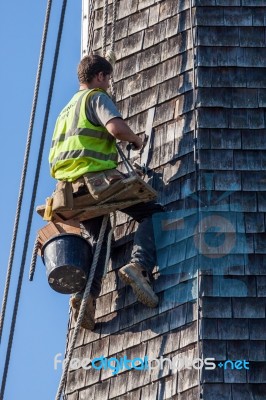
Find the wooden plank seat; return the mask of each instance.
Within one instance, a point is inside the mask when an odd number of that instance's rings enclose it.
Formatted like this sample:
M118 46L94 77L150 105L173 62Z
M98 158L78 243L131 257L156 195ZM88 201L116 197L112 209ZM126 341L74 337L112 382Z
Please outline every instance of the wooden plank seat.
M118 186L114 186L112 191L108 190L107 192L102 194L100 199L96 200L89 193L73 198L73 207L71 208L62 207L52 211L52 221L66 221L71 219L75 219L81 221L87 220L99 216L111 213L111 212L125 208L141 202L147 202L153 200L157 197L157 192L149 185L141 179L138 175L134 175L120 181ZM45 210L45 205L37 206L37 213L43 217Z

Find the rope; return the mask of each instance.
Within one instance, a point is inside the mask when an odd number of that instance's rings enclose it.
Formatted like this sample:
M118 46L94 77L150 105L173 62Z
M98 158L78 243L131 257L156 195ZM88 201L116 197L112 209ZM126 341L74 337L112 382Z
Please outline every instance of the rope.
M115 21L116 23L117 13L117 0L113 0L112 7L112 16L111 33L111 38L110 47L111 51L114 51L115 40L116 26Z
M111 249L112 239L116 226L116 211L114 211L113 214L113 221L112 228L108 234L107 243L107 249L106 254L105 265L104 269L103 278L107 275L107 271L110 257Z
M39 59L36 77L33 100L26 145L23 165L16 211L15 219L11 244L8 265L5 285L2 304L0 319L0 343L1 341L5 315L8 295L13 264L16 242L21 212L22 202L24 194L25 183L28 165L29 156L32 139L33 128L34 124L39 90L44 57L45 48L46 44L48 28L49 24L50 14L52 4L52 0L48 0L46 10L45 20L44 25L41 44Z
M33 251L32 254L31 262L30 266L29 279L31 281L33 281L36 265L37 258L39 247L39 236L37 235L34 245Z
M35 200L36 196L41 164L46 132L48 121L51 102L55 77L58 58L62 34L64 23L65 12L66 8L67 0L63 0L59 25L56 45L52 69L49 89L47 102L41 139L34 182L28 218L21 264L16 293L15 302L13 310L11 326L6 357L2 382L1 389L0 400L4 397L5 388L8 370L11 352L16 321L17 314L22 284L25 266L28 244L29 239Z
M111 40L110 45L109 60L113 65L114 66L116 59L114 51L115 43L116 24L117 12L117 0L113 0L112 7L112 14L111 33ZM110 90L112 98L115 102L116 98L116 95L114 85L114 80L112 75L110 82Z
M95 20L94 0L90 0L89 9L89 19L88 34L87 53L88 54L92 54L93 52L93 48L94 30L94 18Z
M103 16L103 20L102 37L102 54L104 58L106 55L106 49L107 33L108 15L108 0L104 0Z
M108 214L104 216L100 232L95 251L90 271L89 276L83 296L82 302L80 308L78 318L75 325L73 335L68 353L64 365L63 373L62 374L55 400L60 400L66 380L67 376L68 370L75 346L77 338L81 324L84 315L87 302L89 296L92 283L102 245L109 217Z

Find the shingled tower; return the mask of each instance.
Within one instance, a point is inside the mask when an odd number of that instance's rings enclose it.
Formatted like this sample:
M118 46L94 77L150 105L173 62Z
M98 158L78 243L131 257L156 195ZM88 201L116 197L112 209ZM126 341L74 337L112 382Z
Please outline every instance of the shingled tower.
M109 271L97 304L97 327L93 333L81 330L73 357L126 357L131 360L136 357L201 358L214 357L217 367L213 370L190 368L172 369L166 361L163 369L141 370L123 370L114 376L111 370L83 369L73 370L69 373L65 393L66 400L130 400L176 399L181 400L261 400L266 398L266 377L265 346L266 334L265 311L266 297L265 236L266 186L266 141L265 118L266 90L266 44L265 40L266 0L119 0L118 4L115 40L116 66L114 75L118 107L135 133L144 134L149 108L156 107L153 123L154 133L149 158L148 180L159 193L159 199L170 213L155 219L155 234L158 247L158 268L154 273L155 278L154 287L160 298L158 309L149 309L136 302L132 292L121 284L117 276L118 269L128 261L135 225L119 215L115 236L116 240ZM103 0L95 1L93 50L100 53L103 28ZM83 0L83 54L87 53L89 1ZM69 340L73 327L70 320ZM110 19L106 37L110 32Z

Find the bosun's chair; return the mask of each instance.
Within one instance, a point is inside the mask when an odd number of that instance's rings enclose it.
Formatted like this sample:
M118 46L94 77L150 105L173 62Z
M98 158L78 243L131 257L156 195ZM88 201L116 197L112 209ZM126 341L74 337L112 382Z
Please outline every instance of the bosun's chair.
M79 235L81 238L80 222L111 213L136 204L153 200L157 197L156 191L144 181L134 169L130 161L126 157L120 147L117 144L117 149L124 164L127 170L127 175L122 179L109 186L107 190L101 194L100 199L96 199L88 192L79 196L74 196L71 200L71 207L58 207L54 211L52 197L47 199L46 205L37 206L37 213L45 219L50 221L47 225L38 231L37 241L38 249L38 253L44 260L43 251L51 241L54 241L52 251L65 251L67 244L60 244L61 248L56 247L54 239L62 238L65 234L75 236ZM64 268L52 268L54 261L49 262L51 270L46 266L49 284L55 290L62 293L73 293L79 290L79 286L84 286L84 281L86 277L80 273L80 267L74 268L67 265L61 266ZM146 132L151 133L151 129L154 112L152 108L148 117ZM148 133L145 149L145 155L142 159L147 158L150 142L150 136ZM142 164L146 169L146 162ZM58 258L56 253L52 257ZM56 240L59 244L63 241ZM65 265L68 262L64 261Z

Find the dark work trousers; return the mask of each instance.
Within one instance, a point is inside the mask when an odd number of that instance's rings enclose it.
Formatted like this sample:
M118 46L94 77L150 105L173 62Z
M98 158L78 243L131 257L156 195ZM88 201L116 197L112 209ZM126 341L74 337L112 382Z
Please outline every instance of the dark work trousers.
M159 212L163 212L163 206L153 201L151 202L141 203L122 209L121 212L125 213L131 217L139 223L134 239L133 250L131 256L131 262L137 262L150 273L156 264L156 252L153 229L152 215ZM110 220L109 219L96 269L94 278L91 289L91 293L93 297L97 298L101 290L101 284L104 271L107 247L107 240L108 234L111 228ZM92 246L94 252L95 250L101 227L103 219L103 215L89 220L83 221L81 224L83 235L90 243Z

